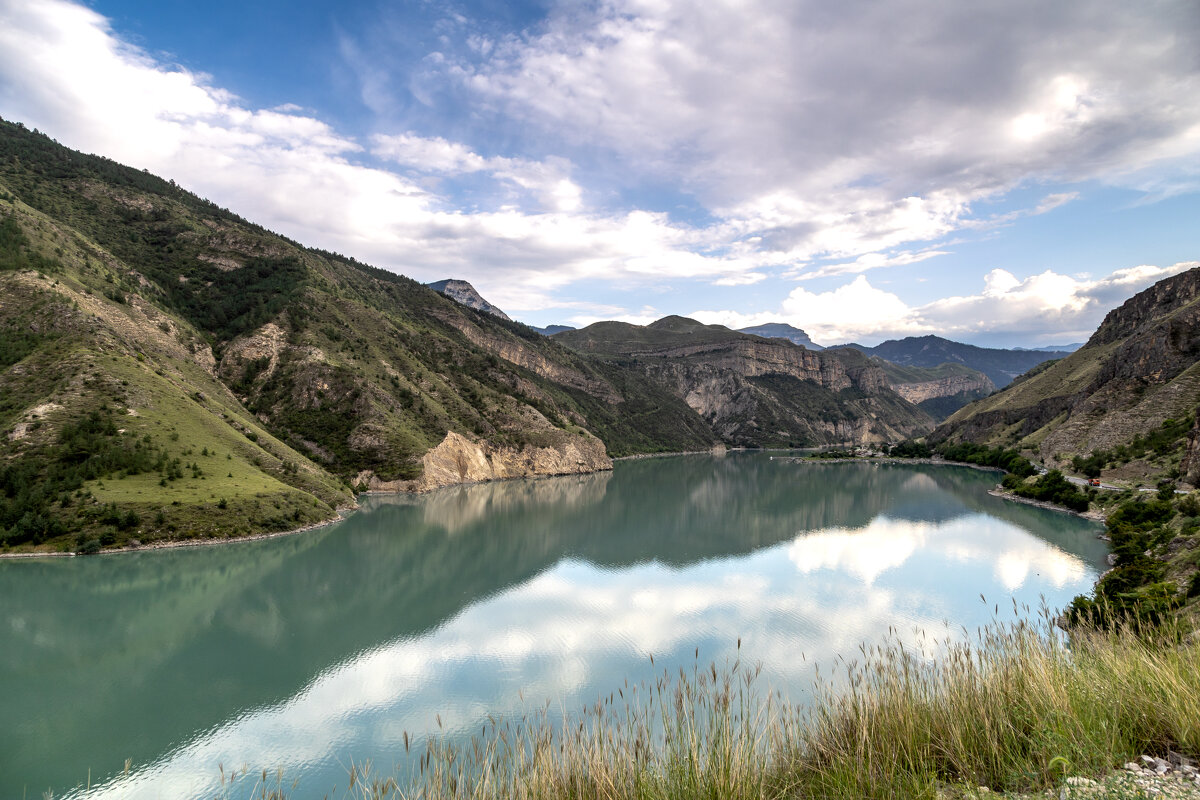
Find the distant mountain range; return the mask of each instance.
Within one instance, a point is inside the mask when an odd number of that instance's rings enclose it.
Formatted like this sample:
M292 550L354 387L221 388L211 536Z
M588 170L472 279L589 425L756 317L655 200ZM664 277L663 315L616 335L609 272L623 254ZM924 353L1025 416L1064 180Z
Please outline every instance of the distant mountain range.
M644 327L611 320L556 334L552 340L586 354L631 367L685 402L703 418L720 440L733 445L790 446L887 440L919 434L932 427L930 417L892 388L881 364L854 351L817 352L781 338L765 338L670 315Z
M537 332L544 336L550 336L567 331L576 330L575 327L563 325L554 324L544 327L539 327L531 326Z
M1018 376L1049 360L1065 357L1069 352L1056 351L984 348L952 341L941 337L929 335L886 341L872 348L854 343L829 349L851 348L902 366L936 367L942 364L962 364L984 373L998 387L1007 386Z

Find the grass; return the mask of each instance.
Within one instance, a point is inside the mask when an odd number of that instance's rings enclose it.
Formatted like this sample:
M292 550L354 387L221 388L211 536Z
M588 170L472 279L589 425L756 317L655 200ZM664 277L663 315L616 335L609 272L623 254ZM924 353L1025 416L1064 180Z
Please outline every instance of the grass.
M417 760L411 775L384 776L362 765L352 767L347 797L448 799L453 798L595 798L599 800L695 798L935 798L977 793L981 787L1000 792L1038 792L1063 787L1067 776L1099 776L1144 753L1165 755L1168 748L1195 756L1200 749L1200 651L1167 633L1126 630L1076 633L1068 644L1046 619L1041 623L994 624L972 639L931 643L937 659L896 639L861 649L861 656L815 684L812 703L800 706L760 692L757 670L738 662L722 670L714 665L662 676L652 685L625 686L584 711L577 721L555 720L547 711L512 721L491 720L468 744L455 744L436 737L412 744ZM264 772L252 796L285 798L291 792L283 777ZM235 783L223 784L225 797L234 797Z

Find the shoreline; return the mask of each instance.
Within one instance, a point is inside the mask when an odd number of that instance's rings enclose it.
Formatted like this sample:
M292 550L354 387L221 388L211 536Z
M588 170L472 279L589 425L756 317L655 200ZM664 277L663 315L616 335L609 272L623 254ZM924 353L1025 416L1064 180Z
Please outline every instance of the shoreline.
M1102 523L1107 520L1107 515L1100 511L1090 509L1084 512L1079 512L1051 503L1027 498L996 488L988 491L989 495L1003 499L1045 509L1062 512L1082 518Z
M634 454L610 459L614 462L640 460L653 458L689 455L715 455L719 454L723 455L729 452L747 452L753 450L758 450L758 448L718 448L714 447L706 450L676 451Z
M193 547L202 547L241 543L288 536L303 533L343 521L351 513L359 509L359 505L356 501L353 506L342 506L335 509L337 517L283 531L266 532L233 537L159 540L134 547L128 546L101 550L87 555L110 555ZM416 497L434 491L460 486L467 486L506 480L525 480L598 473L609 470L597 469L582 473L559 473L495 479L484 481L464 481L423 491L403 490L366 490L357 496L400 496L405 495ZM730 448L724 451L714 448L706 450L638 454L613 458L612 462L684 455L711 455L735 450L744 451L750 448ZM0 560L10 560L82 557L78 552L46 551L42 552L18 552L0 553Z
M237 537L158 540L134 547L111 548L88 554L86 556L99 556L193 547L201 547L248 542L289 536L321 528L342 521L359 508L357 503L353 506L342 506L335 509L338 515L333 518L305 525L294 529L245 535ZM0 553L0 560L11 559L65 558L85 557L73 551L67 552L44 552Z
M1004 473L1003 468L939 459L924 458L906 459L887 457L874 458L870 457L838 459L807 459L803 457L787 457L793 463L848 463L859 462L901 464L916 464L964 467L982 471ZM1004 490L998 486L986 492L991 496L1040 508L1065 513L1100 523L1106 522L1108 516L1104 512L1090 509L1084 512L1079 512L1051 503L1023 497Z
M342 506L335 509L337 517L287 530L245 535L238 537L160 540L133 547L123 547L103 550L88 555L109 555L193 547L202 547L241 543L289 536L314 530L342 521L359 508L357 501L353 506ZM801 455L785 455L778 458L793 463L848 463L859 462L893 464L911 464L964 467L982 471L1005 472L999 468L967 463L928 458L908 459L885 457L871 457L840 459L809 459ZM773 452L762 448L712 448L704 450L679 451L637 454L612 458L614 462L692 455L722 455L732 452ZM1106 518L1104 514L1089 512L1080 513L1048 503L1019 497L996 489L987 491L990 495L1047 509L1071 514L1094 521L1104 522ZM73 558L82 556L74 551L66 552L54 551L50 552L28 552L0 553L0 560L11 559ZM360 493L360 496L407 495L418 496L429 492L368 490ZM534 479L556 477L561 474L547 474L517 478L505 478L500 480ZM464 482L439 488L485 483L493 481ZM591 474L606 470L592 470L586 473L567 473L572 474ZM794 452L794 450L779 450L774 452Z
M810 458L803 456L783 456L780 460L787 460L793 463L815 464L838 463L879 463L904 465L909 464L964 467L980 471L1005 473L1003 469L996 467L942 459L924 458L899 458L887 456L873 457L833 458Z

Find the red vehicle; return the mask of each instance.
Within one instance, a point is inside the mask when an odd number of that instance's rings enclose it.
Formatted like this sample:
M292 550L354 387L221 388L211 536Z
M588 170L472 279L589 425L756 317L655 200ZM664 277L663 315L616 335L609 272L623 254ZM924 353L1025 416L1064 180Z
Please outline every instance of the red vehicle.
M1088 485L1098 487L1102 484L1099 478L1092 478L1088 480Z

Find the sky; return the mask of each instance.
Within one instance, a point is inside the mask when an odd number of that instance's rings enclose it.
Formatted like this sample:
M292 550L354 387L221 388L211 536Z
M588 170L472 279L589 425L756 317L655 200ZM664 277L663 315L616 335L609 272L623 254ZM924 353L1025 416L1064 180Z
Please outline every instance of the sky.
M68 146L147 169L278 233L422 280L464 279L517 320L540 326L617 319L643 324L672 313L736 327L787 321L825 344L931 334L987 346L1044 346L1085 340L1111 308L1160 279L1198 265L1200 245L1200 5L1193 0L982 0L978 2L821 0L392 0L189 2L182 0L0 0L0 116L40 130Z

